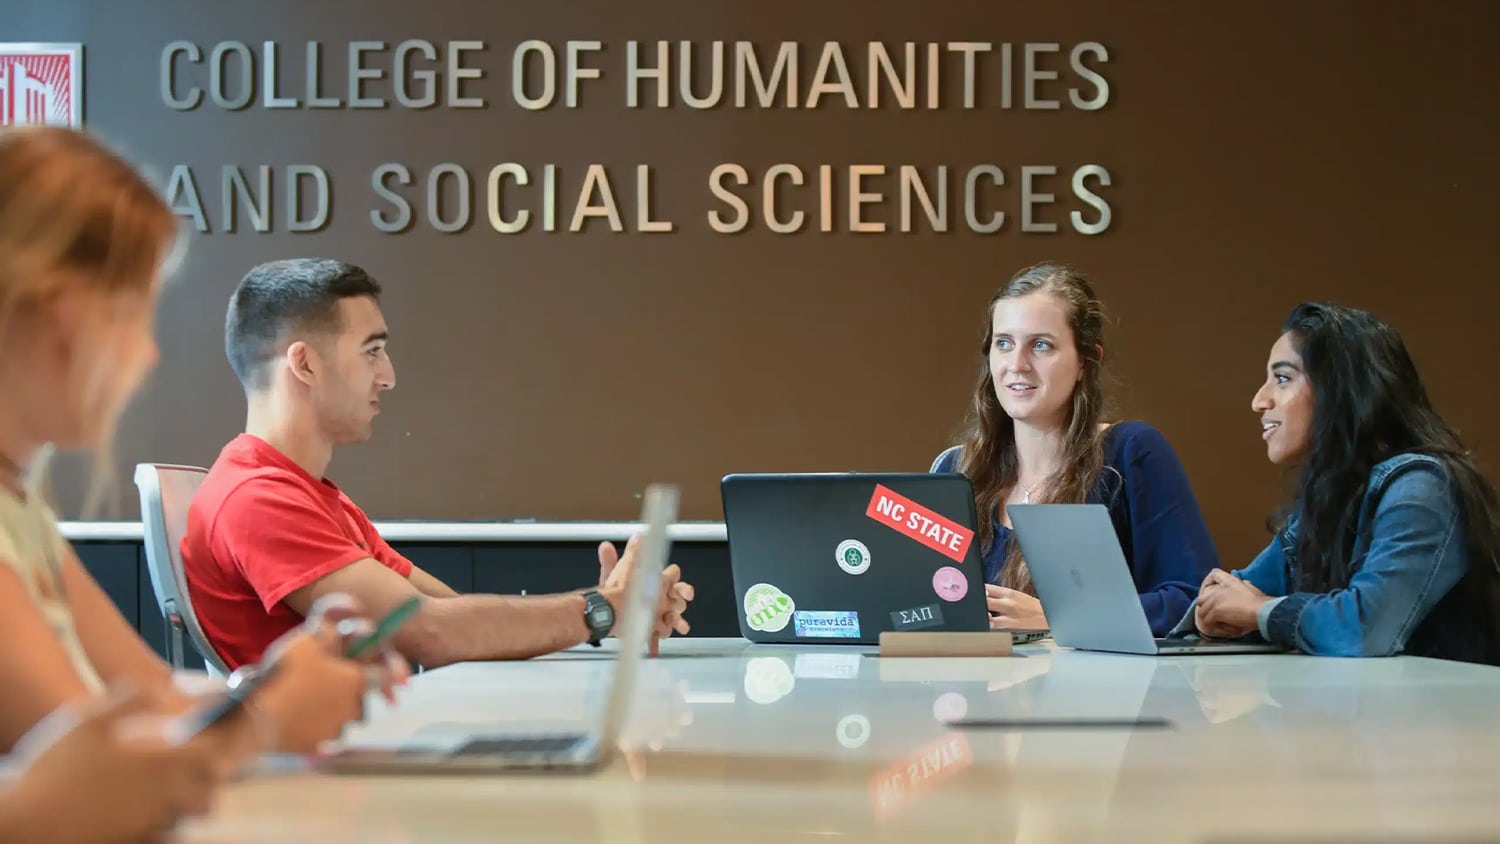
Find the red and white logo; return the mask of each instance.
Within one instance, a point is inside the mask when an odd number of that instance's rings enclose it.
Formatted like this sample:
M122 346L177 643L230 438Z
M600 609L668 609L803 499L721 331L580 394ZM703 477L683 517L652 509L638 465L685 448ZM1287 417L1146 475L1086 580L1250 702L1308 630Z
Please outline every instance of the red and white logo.
M973 531L912 500L878 483L867 508L867 516L962 564L974 535Z
M77 128L82 127L82 44L0 43L0 127L22 125L53 125Z

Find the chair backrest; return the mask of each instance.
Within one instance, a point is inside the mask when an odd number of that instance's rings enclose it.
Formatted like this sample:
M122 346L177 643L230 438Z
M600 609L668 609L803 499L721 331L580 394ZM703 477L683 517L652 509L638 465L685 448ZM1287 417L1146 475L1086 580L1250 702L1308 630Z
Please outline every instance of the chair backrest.
M194 495L206 476L207 470L199 467L165 464L137 464L134 478L140 497L147 565L156 599L168 627L168 658L176 669L183 666L183 633L187 635L211 672L223 675L228 673L227 668L209 643L199 623L190 600L180 549L186 530L188 509Z
M937 456L933 461L928 472L937 473L939 468L951 455L955 456L955 465L949 470L954 472L958 471L958 459L961 459L963 446L962 443L948 447Z

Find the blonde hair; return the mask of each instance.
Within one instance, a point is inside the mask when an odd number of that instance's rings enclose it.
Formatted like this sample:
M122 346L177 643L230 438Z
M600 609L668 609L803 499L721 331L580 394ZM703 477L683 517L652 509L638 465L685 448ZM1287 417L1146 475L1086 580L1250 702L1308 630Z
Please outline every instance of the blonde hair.
M57 294L65 283L83 283L93 292L108 296L148 295L176 240L177 220L157 191L125 160L85 133L57 127L30 126L0 129L0 338L31 310ZM96 471L85 510L92 510L108 485L114 420L108 420L94 445ZM97 390L105 379L97 373L86 380Z

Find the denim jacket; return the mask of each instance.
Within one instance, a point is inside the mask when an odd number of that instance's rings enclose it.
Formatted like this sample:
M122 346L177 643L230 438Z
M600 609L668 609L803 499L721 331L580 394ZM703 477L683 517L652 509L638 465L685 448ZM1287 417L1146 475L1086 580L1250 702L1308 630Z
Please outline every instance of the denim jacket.
M1259 610L1260 633L1267 641L1314 655L1337 656L1380 656L1406 654L1479 662L1486 661L1487 619L1462 606L1455 588L1471 567L1459 496L1442 461L1422 454L1400 454L1374 466L1361 506L1347 587L1326 593L1291 592L1300 577L1295 552L1297 524L1294 518L1249 566L1233 573L1274 598Z

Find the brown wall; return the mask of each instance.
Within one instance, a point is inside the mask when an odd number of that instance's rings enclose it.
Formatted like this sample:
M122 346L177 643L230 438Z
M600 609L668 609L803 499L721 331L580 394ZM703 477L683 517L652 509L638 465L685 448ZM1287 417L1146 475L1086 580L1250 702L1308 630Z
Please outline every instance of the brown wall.
M1491 264L1497 188L1496 11L1492 4L1358 2L1116 3L697 2L411 2L206 4L9 0L5 38L86 43L86 123L160 171L191 164L214 218L214 233L198 237L160 312L163 362L121 428L118 457L123 467L145 459L207 464L242 422L242 399L221 354L223 303L239 276L254 262L285 255L332 255L362 264L385 282L399 381L371 445L341 451L332 474L379 518L627 518L644 483L661 478L684 483L686 518L719 518L717 479L728 471L924 469L959 425L974 372L976 335L987 294L1019 266L1044 258L1072 261L1096 276L1114 319L1108 340L1123 415L1151 420L1177 445L1228 564L1255 552L1278 487L1247 406L1282 315L1298 299L1326 298L1375 310L1402 328L1438 402L1494 468L1500 458L1500 424L1489 376L1499 293ZM813 111L625 109L620 78L627 38L778 41L1040 41L1104 43L1112 100L1103 112L1000 110L989 78L984 109L849 111L834 100ZM159 51L171 40L281 42L287 79L300 78L302 44L316 38L336 57L351 39L484 39L488 110L170 111L158 95ZM1010 218L1000 234L711 233L706 175L719 162L740 162L757 174L774 162L968 167L986 161L1006 169L1007 187L992 194ZM480 176L500 161L562 165L564 185L576 191L584 163L608 164L624 207L633 209L630 167L655 166L657 214L678 222L674 233L494 234L483 220L463 233L380 234L369 223L371 170L393 160L419 171L449 160ZM217 167L320 163L334 178L332 223L319 234L287 234L278 197L275 234L219 232ZM1102 236L1021 234L1017 182L1021 164L1055 164L1063 174L1090 162L1109 169L1113 224ZM525 113L508 99L510 50L527 39L599 38L606 80L585 89L583 109ZM78 466L63 464L58 483L65 502L77 502ZM1060 177L1052 221L1077 207ZM129 482L118 493L121 514L135 513ZM343 78L341 57L326 77L335 90Z

